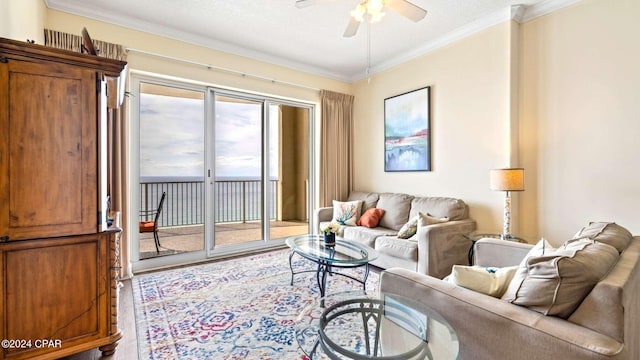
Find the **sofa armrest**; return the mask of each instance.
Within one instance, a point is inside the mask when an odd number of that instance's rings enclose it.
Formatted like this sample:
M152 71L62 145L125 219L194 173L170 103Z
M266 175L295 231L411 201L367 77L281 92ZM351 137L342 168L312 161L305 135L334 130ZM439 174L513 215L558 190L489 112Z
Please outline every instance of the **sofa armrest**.
M469 219L440 223L418 228L416 237L418 242L418 263L417 272L430 275L438 278L442 278L450 274L453 264L468 264L468 252L472 243L462 235L476 230L476 221Z
M503 267L519 265L524 258L533 246L530 244L491 238L483 238L475 242L474 249L475 260L473 264L482 266Z
M400 268L391 268L380 273L379 292L394 293L420 301L438 313L449 322L458 335L460 347L459 359L508 359L512 360L527 359L617 359L626 357L623 344L607 336L557 317L547 316L507 302L457 286L446 281Z
M333 207L322 207L314 210L313 220L313 224L312 224L314 231L315 229L314 233L319 233L319 226L321 222L331 221L333 217Z

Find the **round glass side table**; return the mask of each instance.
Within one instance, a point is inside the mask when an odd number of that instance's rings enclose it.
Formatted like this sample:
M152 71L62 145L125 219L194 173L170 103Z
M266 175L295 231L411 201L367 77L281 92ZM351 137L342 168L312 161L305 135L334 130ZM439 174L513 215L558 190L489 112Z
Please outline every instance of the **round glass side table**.
M459 342L455 331L442 316L424 304L399 295L386 293L371 295L358 292L332 294L324 298L324 308L319 302L306 307L298 317L296 327L296 339L303 352L312 359L381 359L386 360L433 359L441 360L458 359Z

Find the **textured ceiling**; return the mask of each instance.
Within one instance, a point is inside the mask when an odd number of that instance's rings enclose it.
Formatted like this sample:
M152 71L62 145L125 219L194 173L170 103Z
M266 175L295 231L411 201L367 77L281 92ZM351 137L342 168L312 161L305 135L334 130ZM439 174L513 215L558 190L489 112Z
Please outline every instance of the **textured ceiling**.
M367 65L367 27L362 23L356 36L346 39L342 35L349 20L349 11L358 4L359 0L317 0L313 6L297 8L293 0L44 0L49 8L67 12L236 54L346 81L353 81L365 77ZM422 21L415 23L388 9L382 21L370 26L371 52L371 72L376 72L405 61L458 38L513 17L526 20L574 3L580 0L409 0L414 4L427 10L428 14Z

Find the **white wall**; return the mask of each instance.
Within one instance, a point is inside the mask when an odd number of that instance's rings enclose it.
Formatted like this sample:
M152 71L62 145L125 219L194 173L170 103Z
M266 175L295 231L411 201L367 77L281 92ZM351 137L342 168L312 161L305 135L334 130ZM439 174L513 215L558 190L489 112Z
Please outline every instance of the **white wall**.
M350 84L250 59L171 39L62 12L48 9L46 18L45 27L51 29L80 35L82 27L86 27L92 38L124 45L126 47L160 54L233 70L299 84L320 89L326 89L346 93L352 92ZM311 102L319 101L318 91L308 90L218 71L208 70L206 68L143 55L133 52L129 52L127 59L129 69L140 70L204 82L234 89L251 90L258 93L267 94Z
M44 43L43 25L46 11L44 0L3 0L0 3L0 37L8 38L22 41L33 40L40 45Z
M501 232L503 194L489 191L488 172L490 168L521 165L525 168L525 192L514 194L515 217L511 231L533 242L543 236L556 244L564 242L589 221L615 221L640 235L640 162L636 145L640 136L640 40L640 0L586 0L523 24L507 23L496 26L373 77L370 84L363 80L353 86L356 98L355 189L375 191L398 191L412 194L460 197L470 205L472 215L481 231ZM384 98L425 86L432 85L432 108L433 171L424 173L385 173L383 169Z
M420 57L372 77L370 84L365 80L354 84L355 106L355 189L380 192L402 192L415 195L460 197L470 206L471 217L477 220L479 229L483 231L501 232L503 193L491 191L489 187L489 169L504 167L510 165L511 127L510 121L511 97L511 41L512 23L505 22L426 55ZM432 172L384 172L384 99L399 94L425 86L431 86L431 114Z
M523 233L542 236L557 243L571 236L588 221L614 221L628 228L635 234L640 234L640 151L638 147L640 133L640 0L585 0L580 3L526 23L521 26L521 156L527 172L527 189L523 194L520 222Z

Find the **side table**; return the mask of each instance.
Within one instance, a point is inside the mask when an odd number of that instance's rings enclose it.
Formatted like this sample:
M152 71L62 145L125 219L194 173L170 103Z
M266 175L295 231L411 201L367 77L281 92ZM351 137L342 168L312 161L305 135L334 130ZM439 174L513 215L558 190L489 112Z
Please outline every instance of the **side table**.
M300 348L310 359L397 360L440 360L457 359L459 351L459 340L456 332L442 316L425 304L393 293L370 294L348 292L329 295L318 304L312 304L303 309L296 322L296 339Z
M510 237L505 237L501 234L489 233L469 233L462 235L472 243L468 253L468 259L469 265L473 265L473 261L474 251L476 241L477 241L483 238L492 238L523 243L527 243L526 239L513 235L508 236Z

